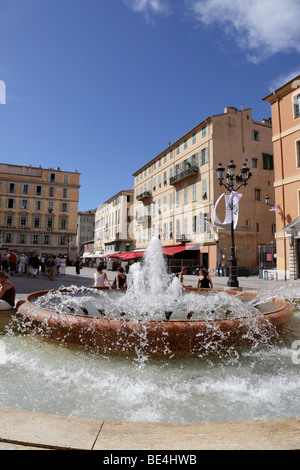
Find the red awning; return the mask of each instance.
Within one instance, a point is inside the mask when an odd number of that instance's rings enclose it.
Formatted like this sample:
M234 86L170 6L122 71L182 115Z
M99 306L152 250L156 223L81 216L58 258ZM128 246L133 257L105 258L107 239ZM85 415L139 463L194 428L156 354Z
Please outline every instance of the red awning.
M126 252L122 253L117 257L124 259L132 259L142 257L144 253L143 251L138 251L136 252Z
M185 246L179 246L163 247L163 251L165 255L172 256L177 253L188 250L193 249L197 246L195 245L187 245Z
M119 258L120 255L118 254L106 254L108 255L103 255L103 258Z

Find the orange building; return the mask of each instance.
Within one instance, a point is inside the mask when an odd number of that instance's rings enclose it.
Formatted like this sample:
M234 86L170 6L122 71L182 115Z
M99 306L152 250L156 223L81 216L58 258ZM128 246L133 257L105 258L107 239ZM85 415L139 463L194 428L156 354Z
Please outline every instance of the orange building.
M300 74L263 99L271 104L273 127L274 173L275 180L274 185L275 192L276 220L277 271L277 279L295 279L300 278Z

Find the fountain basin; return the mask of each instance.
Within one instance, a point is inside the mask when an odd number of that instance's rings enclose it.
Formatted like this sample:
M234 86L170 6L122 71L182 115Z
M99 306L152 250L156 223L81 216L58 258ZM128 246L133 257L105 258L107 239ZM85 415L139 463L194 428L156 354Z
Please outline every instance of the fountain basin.
M293 315L293 308L284 301L274 298L266 307L263 312L257 311L257 315L244 316L233 318L171 320L132 320L124 317L116 318L98 317L87 315L75 315L67 313L62 314L52 309L42 308L34 303L39 298L45 295L50 291L39 291L25 296L18 302L17 313L25 318L29 327L45 337L61 341L66 344L79 344L86 347L96 349L102 353L125 355L133 354L138 355L142 353L152 356L160 356L169 355L182 356L203 354L203 352L212 352L233 346L243 346L257 340L267 332L271 334L274 328L288 321ZM228 294L243 296L247 298L254 298L256 293L242 293L228 290ZM189 288L188 290L201 294L205 292L221 292L216 290ZM103 288L94 288L100 290Z

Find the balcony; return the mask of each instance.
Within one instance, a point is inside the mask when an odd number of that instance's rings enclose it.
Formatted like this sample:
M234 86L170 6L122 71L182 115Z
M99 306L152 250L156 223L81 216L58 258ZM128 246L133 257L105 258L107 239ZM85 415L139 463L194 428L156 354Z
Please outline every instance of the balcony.
M136 199L139 201L144 201L152 197L152 195L150 191L144 191L144 192L139 194L139 195L136 196Z
M181 243L190 242L191 240L191 236L186 234L176 234L176 241L177 243Z
M199 170L198 167L194 166L190 166L192 167L187 168L183 171L170 178L170 184L173 185L174 185L185 180L198 174Z
M146 222L150 222L151 220L151 215L143 215L138 217L137 216L136 220L138 224L141 224Z

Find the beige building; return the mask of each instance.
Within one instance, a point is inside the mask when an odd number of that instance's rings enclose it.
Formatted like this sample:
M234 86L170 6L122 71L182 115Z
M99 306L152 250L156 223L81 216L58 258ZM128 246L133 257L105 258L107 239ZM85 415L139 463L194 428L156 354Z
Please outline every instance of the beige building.
M253 175L247 187L239 189L243 196L240 202L240 214L235 236L239 268L258 268L258 245L274 243L274 212L270 212L264 201L265 195L274 196L273 183L274 178L273 163L272 130L271 119L266 119L261 122L253 120L251 109L240 110L228 106L222 114L209 117L195 127L134 173L134 235L137 249L144 250L153 234L161 239L165 252L171 254L170 267L177 267L183 264L200 264L208 267L212 274L216 267L222 264L227 266L230 253L230 226L214 225L213 214L216 201L225 190L218 185L216 169L220 161L225 167L233 159L239 173L245 160ZM218 207L218 218L224 220L224 205L223 200Z
M79 179L80 175L77 171L73 172L64 171L59 168L57 170L7 164L0 164L0 189L1 193L0 206L0 225L2 249L2 253L8 251L14 251L26 253L49 253L57 255L62 254L74 259L76 255L77 216L79 195Z
M278 89L263 99L271 104L273 127L274 162L275 166L275 180L274 184L275 192L275 200L270 199L276 206L276 235L277 257L277 279L293 279L300 278L300 75L282 86Z
M116 254L118 253L132 250L134 246L134 242L132 236L132 213L131 213L133 202L133 190L123 190L118 193L102 204L96 209L95 219L94 250L98 252L102 255Z

